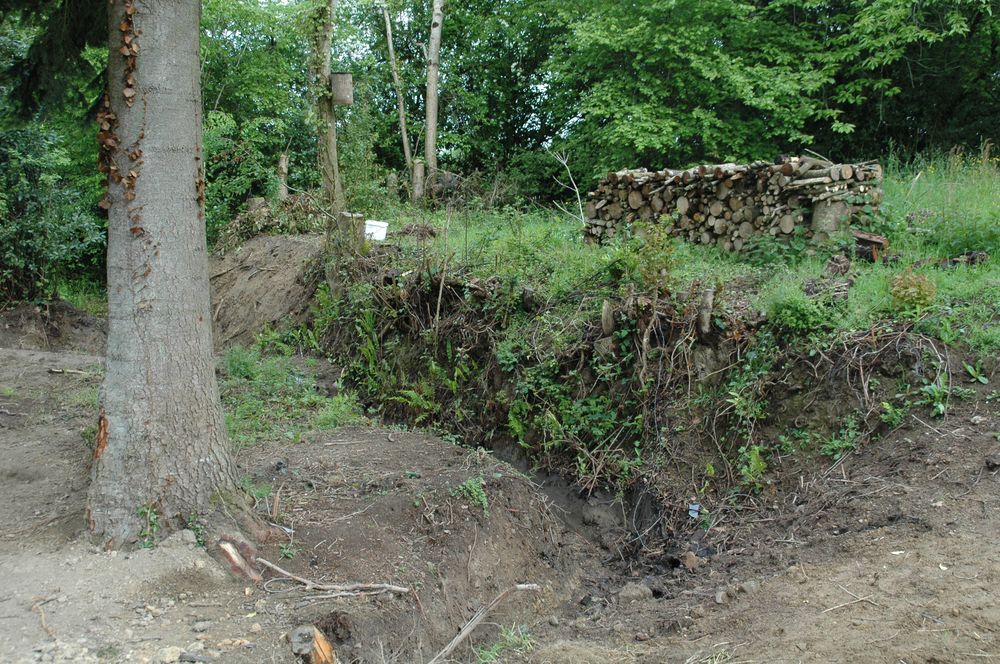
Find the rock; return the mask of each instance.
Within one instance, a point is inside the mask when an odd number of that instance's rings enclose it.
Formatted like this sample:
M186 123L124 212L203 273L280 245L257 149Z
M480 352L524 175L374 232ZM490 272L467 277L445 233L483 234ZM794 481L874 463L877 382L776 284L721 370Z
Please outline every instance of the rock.
M163 664L172 664L180 661L181 656L184 652L182 648L175 646L168 646L158 650L156 662Z
M739 591L749 594L756 592L760 587L759 582L751 579L744 582L739 586Z
M250 628L250 632L253 633L259 633L263 631L263 629L260 623L253 623Z
M188 529L180 530L180 539L182 543L186 544L193 545L197 544L197 537L193 530Z
M212 627L212 621L203 620L194 622L192 626L192 630L199 633L204 632L208 630Z
M729 598L727 591L723 589L724 590L719 590L715 593L714 600L716 604L723 605L728 602Z
M651 589L647 586L641 583L632 582L624 586L619 593L619 602L625 604L635 601L642 601L652 598L653 594Z
M638 632L635 636L635 640L641 642L647 641L651 638L649 634L645 632Z
M548 622L551 626L558 626L560 623L559 618L554 615L549 617Z
M990 471L994 471L1000 468L1000 453L988 456L985 461L986 468Z

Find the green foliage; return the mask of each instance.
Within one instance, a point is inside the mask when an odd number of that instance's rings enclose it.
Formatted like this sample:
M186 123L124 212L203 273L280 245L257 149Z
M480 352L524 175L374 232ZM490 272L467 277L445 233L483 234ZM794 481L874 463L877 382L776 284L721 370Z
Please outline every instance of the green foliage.
M764 475L768 467L764 457L765 449L760 445L746 445L739 448L739 457L737 466L743 485L759 493L764 487Z
M485 517L489 517L489 500L485 488L485 480L481 477L473 477L466 480L450 492L452 496L460 496L466 499L472 504L481 508Z
M255 484L249 476L244 476L241 480L240 487L245 493L256 501L263 501L268 499L272 493L272 487L270 483Z
M975 364L973 365L963 361L963 367L966 371L971 381L980 383L985 385L989 383L989 377L984 372L982 365L981 360L977 360Z
M862 435L858 418L849 415L844 421L838 433L824 442L820 449L822 454L838 461L856 450L858 445L861 441Z
M160 515L155 505L150 504L137 507L137 515L145 521L142 529L139 534L139 547L146 549L156 547L156 536L160 529Z
M0 300L43 300L52 297L59 280L71 274L86 272L96 265L101 265L104 242L102 225L93 211L80 204L89 198L67 179L72 164L59 136L43 127L0 131L0 217L4 218L0 226Z
M259 441L284 439L294 442L300 441L302 432L310 427L327 428L365 422L356 400L350 393L342 392L334 397L324 397L317 392L314 378L296 365L295 359L287 356L266 356L256 349L234 347L227 352L223 359L224 377L221 383L222 397L228 431L233 442L240 446L252 445Z
M931 408L931 413L933 417L943 417L947 411L950 393L950 389L945 383L943 378L940 378L936 381L925 385L920 388L920 392L922 397L917 403Z
M768 321L779 335L792 339L807 339L811 341L817 341L826 333L832 329L833 310L815 299L805 295L799 287L781 289L775 293L769 305L768 314Z
M892 429L899 427L905 420L909 413L911 404L908 400L901 405L895 405L889 402L881 402L882 411L880 415L880 420Z
M526 626L501 627L499 636L496 642L487 647L475 648L474 652L476 657L475 664L491 664L504 661L509 655L524 655L530 652L534 647L534 642Z
M937 294L937 289L935 285L927 276L909 270L894 277L892 281L890 293L897 309L902 312L919 312L933 304Z
M790 237L779 237L764 233L756 233L747 240L743 249L743 254L748 262L754 265L765 266L778 264L785 265L797 265L807 256L810 243L804 236L805 230L804 226L798 226Z
M301 552L301 548L290 542L288 543L283 543L279 544L279 554L281 559L293 559Z
M362 424L367 421L362 412L356 396L350 393L340 393L328 399L324 405L313 415L312 424L315 428L322 430L352 425Z

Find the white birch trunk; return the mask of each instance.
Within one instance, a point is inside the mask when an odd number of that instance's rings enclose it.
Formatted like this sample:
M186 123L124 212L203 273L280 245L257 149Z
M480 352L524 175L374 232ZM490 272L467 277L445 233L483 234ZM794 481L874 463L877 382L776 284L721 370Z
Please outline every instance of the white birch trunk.
M432 0L432 20L428 48L428 64L425 105L426 109L425 158L429 178L434 181L438 167L437 151L438 117L438 89L439 67L444 0Z

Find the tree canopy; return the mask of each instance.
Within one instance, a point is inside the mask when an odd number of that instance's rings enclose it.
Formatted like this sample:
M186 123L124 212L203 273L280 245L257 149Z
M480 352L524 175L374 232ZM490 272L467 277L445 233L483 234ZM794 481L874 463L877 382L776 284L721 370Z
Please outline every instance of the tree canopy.
M721 0L710 4L693 0L473 0L446 4L441 58L439 155L444 169L461 173L504 174L520 199L555 196L558 165L546 151L568 153L570 166L586 183L607 169L688 165L700 161L750 160L808 148L842 159L870 158L895 149L905 154L996 140L1000 93L1000 17L996 0L776 0ZM308 97L309 17L316 0L204 0L202 50L210 225L222 223L249 197L272 192L274 165L280 152L290 152L292 187L307 188L317 183L313 108ZM0 61L7 128L26 123L69 126L93 114L104 64L104 17L84 0L1 0ZM341 156L349 202L363 207L381 174L405 169L380 3L370 0L340 1L333 47L334 68L354 73L356 105L340 112ZM411 137L419 144L423 119L430 1L388 0ZM70 149L80 165L96 148ZM80 147L77 134L67 143Z

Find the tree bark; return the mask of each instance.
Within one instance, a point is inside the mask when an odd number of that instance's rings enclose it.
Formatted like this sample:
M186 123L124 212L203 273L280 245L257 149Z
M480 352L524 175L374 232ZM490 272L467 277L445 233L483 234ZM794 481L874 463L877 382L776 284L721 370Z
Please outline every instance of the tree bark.
M345 208L345 204L339 166L335 107L331 89L331 70L332 54L331 47L337 0L330 0L320 7L315 18L316 22L314 40L315 45L313 78L317 104L318 126L319 137L318 156L323 196L332 208L334 218ZM328 225L328 235L334 230Z
M288 199L289 193L287 181L289 166L289 158L287 153L283 153L279 156L278 169L278 189L277 196L279 201L284 201Z
M398 117L405 162L408 170L412 169L412 154L408 135L404 97L393 42L391 21L387 5L383 3L381 7L385 25L389 64L396 96Z
M427 166L429 178L434 181L438 167L437 150L436 145L438 129L438 93L439 61L442 29L444 0L432 0L432 20L428 48L428 63L425 106L426 110L425 127L425 161Z
M213 498L237 493L237 470L229 450L217 384L213 353L204 206L199 57L200 0L112 0L110 7L109 91L100 113L101 170L108 175L108 243L107 268L109 315L105 376L87 512L88 526L110 547L119 547L151 535L149 515L155 513L162 533L184 525L192 514L205 515Z

